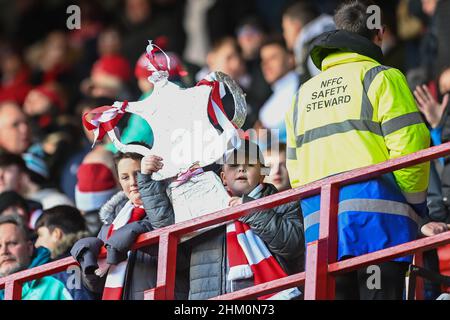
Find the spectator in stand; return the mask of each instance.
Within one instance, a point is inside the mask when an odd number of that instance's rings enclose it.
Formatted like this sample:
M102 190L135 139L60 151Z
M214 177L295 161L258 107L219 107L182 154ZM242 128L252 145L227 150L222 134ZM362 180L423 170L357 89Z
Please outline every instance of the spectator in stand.
M13 215L20 217L25 225L29 225L30 215L29 206L27 200L23 198L20 194L16 192L11 190L12 191L5 191L0 193L0 216Z
M29 82L30 73L21 56L18 51L11 49L6 49L4 52L0 53L0 102L7 101L14 101L21 105L24 101L25 97L32 87Z
M282 19L283 34L288 48L294 52L297 72L302 76L302 83L321 72L313 63L309 56L309 47L316 37L325 32L330 31L335 29L335 25L332 17L326 14L321 15L312 1L306 0L296 2L288 7L283 14Z
M92 98L83 100L76 106L76 121L74 124L75 129L71 135L75 142L73 148L65 154L67 157L64 163L60 163L60 176L58 180L58 184L63 192L73 201L75 201L75 186L77 182L77 171L85 156L91 151L93 142L93 134L85 130L81 120L84 113L90 111L98 106L108 105L112 105L114 101L113 99L105 98ZM101 143L97 142L95 149L99 148L104 149Z
M251 78L246 72L245 64L242 58L239 46L235 38L231 37L224 37L226 38L219 39L213 46L207 57L207 65L196 74L196 81L200 81L211 72L219 71L228 75L239 84L245 93L248 91L251 85ZM248 104L247 107L247 118L242 128L245 130L249 128L250 123L249 121L255 118L253 107ZM228 110L227 106L225 106L225 111L228 116L230 113L232 118L233 111Z
M420 231L425 236L430 236L450 230L450 166L448 160L448 155L433 162L430 180L430 186L428 194L428 198L429 216L423 221ZM442 99L436 99L432 94L426 85L417 86L414 92L419 108L423 113L431 128L431 135L434 146L450 141L450 68L443 71L439 78L439 95ZM449 260L450 244L428 252L424 256L425 266L442 274L446 275L450 275L450 258ZM427 297L432 299L436 297L440 290L435 290L430 292L426 291Z
M205 1L187 0L185 5L184 12L183 23L186 34L186 44L183 54L183 59L188 62L202 67L211 48L216 41L225 37L233 35L241 19L255 14L255 1L225 0Z
M273 129L278 130L278 136L272 135L279 140L270 142L273 143L286 142L286 138L285 115L292 103L292 100L296 93L300 85L300 79L298 74L294 71L295 63L293 55L289 52L283 39L281 38L273 38L267 40L262 46L260 51L262 68L264 77L268 84L271 85L273 93L262 106L259 115L259 120L255 127L265 129Z
M252 65L259 61L259 51L266 37L266 33L260 21L255 17L248 17L241 22L237 29L236 34L237 40L240 47L242 51L242 56L245 62Z
M44 248L40 248L34 249L33 244L29 237L30 233L22 223L20 219L14 216L2 216L0 219L0 277L5 277L24 270L33 268L44 264L50 261L50 252ZM22 288L22 300L72 300L72 296L66 288L64 283L53 276L47 276L38 279L23 283ZM0 300L4 299L4 291L0 290Z
M397 16L395 11L385 14L384 19L385 23L384 30L382 51L384 56L384 60L386 65L396 68L403 72L407 72L406 60L405 58L406 54L405 49L406 51L405 45L401 39L399 38L397 30L398 28Z
M30 82L36 86L58 83L67 89L71 89L72 81L70 76L71 72L71 67L74 57L69 47L67 35L61 31L53 31L48 34L43 42L37 44L30 49L28 53L28 60L32 69Z
M269 183L275 186L279 192L287 190L291 188L290 183L289 177L286 165L286 144L280 143L278 146L278 150L268 147L263 153L264 158L266 162L266 165L270 167L270 175L267 176L264 181L265 183Z
M8 203L10 203L7 192L15 192L23 197L24 181L23 177L24 173L27 169L24 161L21 156L7 153L0 153L0 191L4 202L2 205L9 207ZM34 223L39 215L42 213L42 206L40 202L29 199L26 199L28 210L27 226L32 229L34 228ZM21 202L13 195L11 195L13 202Z
M120 55L122 47L121 40L121 36L118 30L112 27L104 29L99 35L97 42L97 49L99 57L107 56L112 55Z
M64 99L62 98L62 94L59 88L55 85L39 86L31 90L26 97L23 105L23 109L29 118L32 134L36 138L41 141L46 137L44 136L51 133L56 130L56 124L58 115L64 112L65 106Z
M268 209L244 216L226 226L221 226L208 231L190 240L191 253L189 274L190 280L189 300L207 299L286 276L303 270L304 238L302 221L298 201ZM230 207L246 203L277 193L276 188L270 184L263 183L267 169L264 165L264 159L258 146L247 139L242 141L241 147L230 154L225 159L220 175L225 188L232 197L229 202ZM297 288L290 288L283 291L261 297L263 299L281 299L286 300L298 298L300 293ZM237 242L247 236L251 238L248 246L241 245L249 239ZM165 210L165 218L169 219L170 210ZM251 256L260 258L253 260ZM267 253L262 254L260 249Z
M37 248L42 246L50 250L52 259L55 260L70 256L70 251L76 241L87 236L88 235L84 218L78 210L72 206L60 205L44 211L37 221L35 228L38 236L34 246Z
M439 0L436 10L436 35L438 44L437 57L437 62L436 64L438 73L442 72L446 68L450 67L450 36L448 30L450 30L450 0Z
M245 64L242 58L239 46L235 38L231 37L224 37L226 38L219 39L208 53L206 63L207 61L207 66L197 73L196 80L199 81L210 72L215 71L220 71L227 74L245 88L248 86L248 76L246 76Z
M450 98L450 67L442 72L439 78L439 96L443 98L440 103L433 95L428 87L425 84L415 87L414 94L418 103L418 107L425 117L431 128L431 136L434 144L437 145L450 140L450 116L449 112Z
M140 55L142 46L146 45L150 39L156 40L158 38L164 39L165 42L164 49L175 52L179 54L182 52L184 45L184 33L180 19L173 18L177 13L176 7L171 8L167 12L161 11L156 13L152 0L127 0L123 2L123 7L120 16L118 17L123 37L123 48L122 52L130 64L134 64L138 59Z
M82 84L82 90L89 96L94 98L98 101L102 101L107 102L103 105L109 105L115 100L125 100L129 99L129 94L127 90L127 83L130 79L131 75L130 67L126 59L118 55L108 55L100 58L94 65L91 72L91 77ZM97 163L101 163L105 164L110 168L114 168L113 153L106 148L105 144L98 142L92 150L83 150L81 152L88 151L82 162ZM93 109L102 105L95 105L87 104L82 106L81 114L83 115ZM83 125L83 129L91 144L94 140L94 136L92 132L88 132Z
M7 191L13 191L20 192L22 188L22 181L20 178L22 173L25 168L25 163L22 158L18 155L17 155L4 152L0 154L0 193Z
M81 85L81 90L87 97L100 98L108 98L118 100L126 100L130 98L127 87L127 84L131 77L130 65L126 59L119 55L111 55L103 56L95 62L91 70L91 74L90 78L84 80Z
M437 40L436 25L436 10L439 0L423 0L419 1L410 1L410 9L414 15L418 17L422 21L422 25L419 48L418 55L419 59L417 68L408 71L408 78L416 76L418 74L423 78L423 82L429 82L438 77L437 62L438 47L439 45Z
M77 174L77 183L75 191L75 201L77 207L81 212L86 221L87 227L91 235L96 236L100 230L102 223L98 213L101 208L112 196L118 192L117 182L117 178L115 175L115 168L109 167L99 160L102 159L92 159L93 163L89 158L84 163L79 166Z
M256 121L260 109L263 104L268 98L272 92L270 87L264 78L261 67L260 48L267 36L265 28L257 17L249 17L242 20L236 31L237 42L242 50L242 56L246 65L246 69L251 79L251 83L246 93L246 102L252 108L247 120L248 125L252 127Z
M20 106L13 102L4 102L0 104L0 151L4 151L19 155L26 151L31 144L30 129L27 117L21 109Z
M44 159L44 153L39 145L35 145L22 155L26 165L26 169L22 176L22 185L21 192L25 197L41 203L44 210L59 205L69 205L73 206L73 202L65 195L57 190L54 186L52 181L49 181L49 174L48 167Z
M150 155L145 157L136 153L124 153L118 152L115 157L117 173L122 190L111 198L100 210L99 215L103 223L101 230L97 238L92 237L79 240L74 246L71 252L73 257L80 263L83 273L83 279L87 286L92 292L103 293L103 300L143 300L145 291L156 286L157 248L153 246L131 251L132 246L139 235L152 230L157 227L162 227L173 223L173 219L166 219L162 211L167 207L168 199L166 194L167 182L151 180L151 174L161 169L163 165L161 157ZM180 270L175 295L177 299L187 299L187 289L182 279L186 279L185 270ZM100 252L106 252L106 262L96 260ZM180 255L183 250L179 250Z
M70 256L70 251L76 241L89 235L88 234L84 218L78 210L72 206L60 205L44 211L36 223L36 228L37 238L34 245L36 249L45 248L50 251L52 260L58 260ZM67 289L74 300L92 300L97 297L92 293L80 283L80 286L70 285L71 281L71 273L63 272L51 275L65 284ZM74 281L79 281L82 279L77 279Z

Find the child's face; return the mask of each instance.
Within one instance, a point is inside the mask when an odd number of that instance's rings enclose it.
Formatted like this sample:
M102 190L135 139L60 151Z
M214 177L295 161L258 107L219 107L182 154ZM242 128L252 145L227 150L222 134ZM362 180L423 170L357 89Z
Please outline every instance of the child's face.
M141 166L140 161L128 158L125 158L120 160L117 166L118 172L119 182L124 192L128 198L134 205L138 206L142 205L141 195L140 195L137 182L137 173L140 172Z
M61 241L63 234L60 228L55 228L52 233L47 227L41 226L43 227L38 228L37 231L38 237L36 241L35 246L36 248L41 246L53 251L57 248L58 243Z
M261 167L260 162L256 164L225 164L221 173L221 178L228 191L231 191L232 196L236 196L240 197L244 195L248 194L259 184L263 182L264 177L261 173Z
M290 182L288 172L286 166L286 156L285 152L281 152L277 154L272 154L267 152L264 154L265 164L270 166L270 175L265 178L265 182L273 184L277 189L279 191L284 191L290 189Z

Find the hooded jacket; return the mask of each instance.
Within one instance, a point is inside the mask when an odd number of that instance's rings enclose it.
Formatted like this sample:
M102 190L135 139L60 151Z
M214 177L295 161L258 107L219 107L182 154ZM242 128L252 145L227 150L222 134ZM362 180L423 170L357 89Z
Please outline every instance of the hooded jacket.
M286 126L288 130L288 158L287 163L292 186L297 187L342 172L371 165L427 148L430 143L430 134L421 116L404 76L399 70L381 65L382 57L381 49L369 40L354 33L341 30L336 30L324 34L317 39L311 51L311 57L315 65L321 68L323 72L307 82L300 88L293 106L286 116ZM393 172L401 191L410 194L425 193L428 185L429 163L424 163ZM331 161L329 157L322 155L329 155L335 160Z
M311 51L311 59L323 72L302 85L291 109L286 116L287 140L287 165L292 187L298 187L340 173L372 165L418 151L429 147L430 137L405 78L399 70L381 65L383 58L381 49L369 40L357 34L341 30L336 30L322 35L316 40ZM339 198L338 227L338 259L348 256L357 256L414 240L417 236L417 227L427 213L426 200L429 172L429 162L394 171L379 178L341 187ZM304 218L306 242L310 242L319 238L320 195L301 200ZM401 257L399 261L410 261L409 257Z

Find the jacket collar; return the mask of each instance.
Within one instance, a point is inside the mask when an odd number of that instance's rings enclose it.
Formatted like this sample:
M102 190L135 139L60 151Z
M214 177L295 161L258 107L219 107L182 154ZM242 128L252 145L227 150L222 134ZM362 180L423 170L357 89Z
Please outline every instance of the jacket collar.
M327 32L318 37L313 43L310 55L313 62L319 69L324 70L324 60L330 55L338 53L352 53L357 55L358 57L363 56L379 63L383 63L383 55L380 47L379 47L369 40L357 34L343 30L335 30L333 31Z
M39 247L34 250L34 251L31 262L27 269L31 269L38 266L42 265L51 261L51 253L47 248L43 247ZM34 279L34 280L27 282L23 284L22 292L22 296L26 296L27 292L32 289L39 279Z
M105 224L111 224L116 216L119 210L118 209L123 207L128 200L128 199L124 192L120 191L117 193L100 208L99 214L100 220Z
M325 58L323 59L322 64L322 71L324 71L334 66L353 62L360 62L367 61L378 64L379 63L375 60L366 56L356 53L337 52L329 55Z

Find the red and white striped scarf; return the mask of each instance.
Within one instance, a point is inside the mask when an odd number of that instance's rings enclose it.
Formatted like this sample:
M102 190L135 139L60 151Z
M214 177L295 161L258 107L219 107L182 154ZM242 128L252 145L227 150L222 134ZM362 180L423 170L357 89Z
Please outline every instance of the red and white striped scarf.
M256 285L288 276L267 248L265 244L258 235L254 233L250 227L246 224L237 220L227 225L227 255L230 269L227 278L230 281L253 278ZM259 297L258 300L289 300L295 298L301 294L298 288L294 287L278 292Z
M239 221L235 221L227 225L227 254L230 268L227 279L231 281L246 279L253 277L255 286L256 285L288 276L273 256L259 236L254 233L248 225ZM300 291L296 287L259 297L260 300L289 300L300 295Z
M109 268L103 293L102 300L122 300L122 296L124 283L128 261L128 260L123 261L116 265L111 265ZM141 220L145 215L145 210L141 207L135 207L129 200L115 218L108 231L107 239L117 230L129 223ZM102 258L103 262L99 260L99 265L103 265L107 262ZM102 247L101 253L106 253L106 248Z

